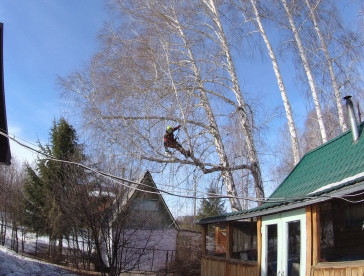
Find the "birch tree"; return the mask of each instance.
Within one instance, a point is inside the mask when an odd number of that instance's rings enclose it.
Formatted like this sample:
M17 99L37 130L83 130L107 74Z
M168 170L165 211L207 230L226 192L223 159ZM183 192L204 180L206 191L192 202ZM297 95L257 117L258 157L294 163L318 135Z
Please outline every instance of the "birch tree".
M315 30L320 42L322 51L323 51L327 65L331 81L336 103L339 120L340 125L343 132L347 130L347 126L345 121L343 109L342 104L342 98L337 81L334 70L333 64L333 60L329 52L328 47L325 41L325 39L322 33L318 23L318 19L316 15L316 7L319 5L320 1L317 1L313 6L309 0L304 0L309 10L309 14L313 24Z
M211 134L214 138L214 142L221 164L225 167L230 167L229 162L221 136L219 132L219 128L217 122L216 122L214 113L211 107L209 99L207 95L205 86L198 68L197 63L187 38L178 20L177 15L174 10L175 22L176 26L180 36L183 41L190 63L191 69L196 79L196 83L198 84L198 96L200 99L206 113L209 122L211 127ZM230 200L231 204L233 210L242 210L241 205L239 200L237 199L238 193L237 193L234 181L231 171L223 171L222 174L226 187L228 195L232 196ZM194 154L192 156L194 160L198 165L199 161L194 158Z
M78 102L84 113L83 117L89 119L91 115L94 120L86 122L97 132L98 137L110 142L111 148L145 161L151 166L158 164L179 164L196 166L205 174L218 172L222 174L233 211L241 209L231 171L245 169L257 170L257 164L242 164L235 166L230 166L219 127L223 120L217 120L217 113L222 111L212 107L218 99L226 105L232 105L237 111L240 107L230 99L206 86L206 76L202 76L200 72L215 74L220 67L210 61L210 57L197 49L203 46L205 38L198 29L191 30L192 26L182 25L194 21L185 18L192 15L183 13L183 24L179 20L168 1L155 3L151 6L149 1L134 3L119 2L120 6L133 20L127 23L130 32L119 32L109 29L109 34L105 36L105 49L95 57L87 72L79 72L61 81L65 90L74 92ZM187 146L191 152L191 160L182 158L176 154L170 157L161 153L161 138L165 130L166 124L181 124ZM215 98L212 106L209 96ZM228 113L219 117L228 118ZM183 8L182 2L178 8ZM188 30L189 34L184 33Z
M307 25L303 30L307 32L314 30L313 34L310 38L306 40L314 63L317 70L316 75L320 78L325 94L325 101L329 103L335 102L336 110L332 109L331 105L325 109L333 110L338 119L342 131L347 129L341 104L342 102L342 93L348 93L347 90L352 95L360 97L362 84L361 74L359 69L363 59L363 39L358 29L353 25L349 27L342 16L341 10L345 9L347 4L339 3L335 1L328 0L324 1L312 1L304 0L309 18ZM353 11L353 18L357 18L358 11Z
M248 153L251 165L251 170L255 184L255 190L257 198L264 198L264 190L260 166L257 151L255 145L252 128L250 123L246 106L240 87L233 60L227 39L222 25L217 7L214 0L201 0L202 3L215 26L214 31L217 38L217 41L221 48L226 59L226 69L229 75L231 84L231 89L235 96L237 102L238 108L237 112L240 116L240 123L245 136Z
M260 3L256 0L250 0L251 8L254 15L253 22L258 30L267 48L268 53L272 63L274 73L276 77L278 85L280 91L286 114L287 122L290 135L291 139L291 150L293 157L294 164L296 164L300 161L299 145L295 123L294 121L290 103L287 94L285 85L280 70L277 57L266 32L263 23L261 14L259 9ZM245 1L240 1L242 5L241 9L243 13L250 17L247 8L243 7Z
M317 90L313 74L311 70L310 65L305 52L305 49L300 36L299 31L296 26L291 9L286 0L280 0L283 6L292 32L294 37L294 41L296 45L303 65L311 91L315 109L320 130L322 142L324 143L328 141L326 129L324 122L321 105L319 99Z

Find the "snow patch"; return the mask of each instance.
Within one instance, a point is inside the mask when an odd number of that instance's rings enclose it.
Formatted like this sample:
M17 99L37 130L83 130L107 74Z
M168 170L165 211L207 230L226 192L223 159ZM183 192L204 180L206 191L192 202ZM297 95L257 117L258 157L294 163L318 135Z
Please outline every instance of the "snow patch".
M319 192L327 190L345 183L351 181L355 180L359 178L364 177L364 172L360 173L350 177L348 177L340 181L328 184L320 188L315 190L315 191L309 193L309 194L313 194Z
M76 276L76 274L72 274L69 272L55 265L25 257L20 255L9 249L3 246L0 246L0 275L3 276L34 275L41 276L48 276L52 275L57 276Z

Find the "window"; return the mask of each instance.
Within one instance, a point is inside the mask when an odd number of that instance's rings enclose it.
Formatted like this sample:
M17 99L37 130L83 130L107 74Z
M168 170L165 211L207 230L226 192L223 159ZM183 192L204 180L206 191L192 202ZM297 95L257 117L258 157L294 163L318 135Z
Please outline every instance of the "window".
M126 224L128 228L153 229L157 229L174 228L173 223L170 218L166 210L162 207L160 202L156 199L142 198L134 199L132 203L130 208L127 213L128 217L128 220Z
M246 261L246 260L257 261L257 222L253 220L240 221L236 221L231 224L233 236L233 243L232 258L241 260Z
M219 223L215 224L210 224L207 226L206 241L206 255L225 257L226 255L226 237L227 233L226 228L226 224L222 223Z
M138 211L157 212L159 211L159 204L158 200L154 199L136 199L134 209Z
M320 217L320 261L336 262L345 261L364 260L364 231L363 227L364 221L364 203L350 203L341 199L336 199L320 205L319 207ZM351 201L357 202L363 199L363 196L359 197L350 197Z
M247 220L230 222L231 231L232 247L231 258L240 260L245 261L257 261L257 224L256 219L249 219ZM206 255L224 257L226 257L227 247L227 238L228 232L226 223L207 224L206 241Z
M272 224L267 226L267 250L268 254L267 259L267 265L268 275L272 275L273 276L277 275L277 271L278 267L277 268L278 258L278 225L276 224Z

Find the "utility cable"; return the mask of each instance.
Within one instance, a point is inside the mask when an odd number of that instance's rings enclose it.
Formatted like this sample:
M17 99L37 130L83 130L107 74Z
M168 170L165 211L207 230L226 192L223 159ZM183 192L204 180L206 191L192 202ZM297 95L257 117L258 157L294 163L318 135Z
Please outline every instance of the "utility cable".
M5 133L0 130L0 135L4 136L13 141L21 146L38 154L45 156L44 160L51 160L51 161L69 164L77 166L113 181L127 188L136 189L134 190L138 191L151 194L158 194L162 193L167 195L189 199L199 199L201 200L209 198L224 199L229 199L233 198L251 201L254 202L281 203L283 203L296 200L313 199L317 198L317 196L290 197L278 198L260 198L237 196L233 196L217 194L208 193L208 197L198 196L193 196L175 193L155 187L152 187L147 184L142 183L135 181L123 178L104 172L94 169L81 163L76 162L72 161L59 159L55 157L40 151L19 141L15 138ZM355 201L351 201L347 199L343 196L338 197L326 195L321 195L321 197L333 198L337 198L345 200L349 202L356 203L364 202L364 200ZM135 186L143 186L148 187L148 189L152 188L156 191L144 190ZM196 193L203 194L207 194L206 192L196 191ZM125 182L131 184L135 185L134 187L130 185L125 184ZM195 192L191 190L183 189L190 192ZM24 139L18 138L23 141L27 141ZM351 195L347 195L348 198ZM26 142L30 144L32 143Z
M184 195L174 193L158 188L154 188L156 192L145 190L127 185L124 182L141 186L145 186L151 188L149 185L123 178L103 172L92 168L81 163L76 162L67 160L62 160L33 148L21 142L7 134L1 131L0 130L0 134L10 139L15 142L21 146L26 148L38 154L45 156L44 160L49 160L62 163L71 164L76 166L81 167L94 173L109 179L123 186L128 188L132 188L139 191L152 194L157 194L162 193L173 196L191 199L197 198L195 199L219 198L223 199L226 198L234 198L233 196L214 194L209 193L209 197L203 197ZM255 198L247 197L236 197L236 198L248 200L258 202L263 200ZM198 191L198 193L207 194L204 192ZM21 140L25 141L24 139Z

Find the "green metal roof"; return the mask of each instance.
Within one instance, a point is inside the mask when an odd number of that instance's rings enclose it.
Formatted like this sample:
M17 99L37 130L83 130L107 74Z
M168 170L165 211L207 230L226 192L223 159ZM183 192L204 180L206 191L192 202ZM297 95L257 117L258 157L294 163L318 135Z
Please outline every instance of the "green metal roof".
M305 154L302 159L282 183L271 195L269 199L280 198L297 198L304 197L329 184L336 183L345 179L359 174L364 171L364 138L360 137L356 143L353 142L351 131L348 131L315 149ZM364 125L362 123L358 132L361 133Z
M214 217L211 217L200 220L200 225L210 221L223 220L227 218L252 213L256 213L257 216L263 210L315 198L324 196L328 193L356 183L364 180L364 138L360 136L364 127L363 122L359 127L359 140L354 144L351 131L350 130L305 154L301 160L286 178L263 205L253 209L230 213Z

